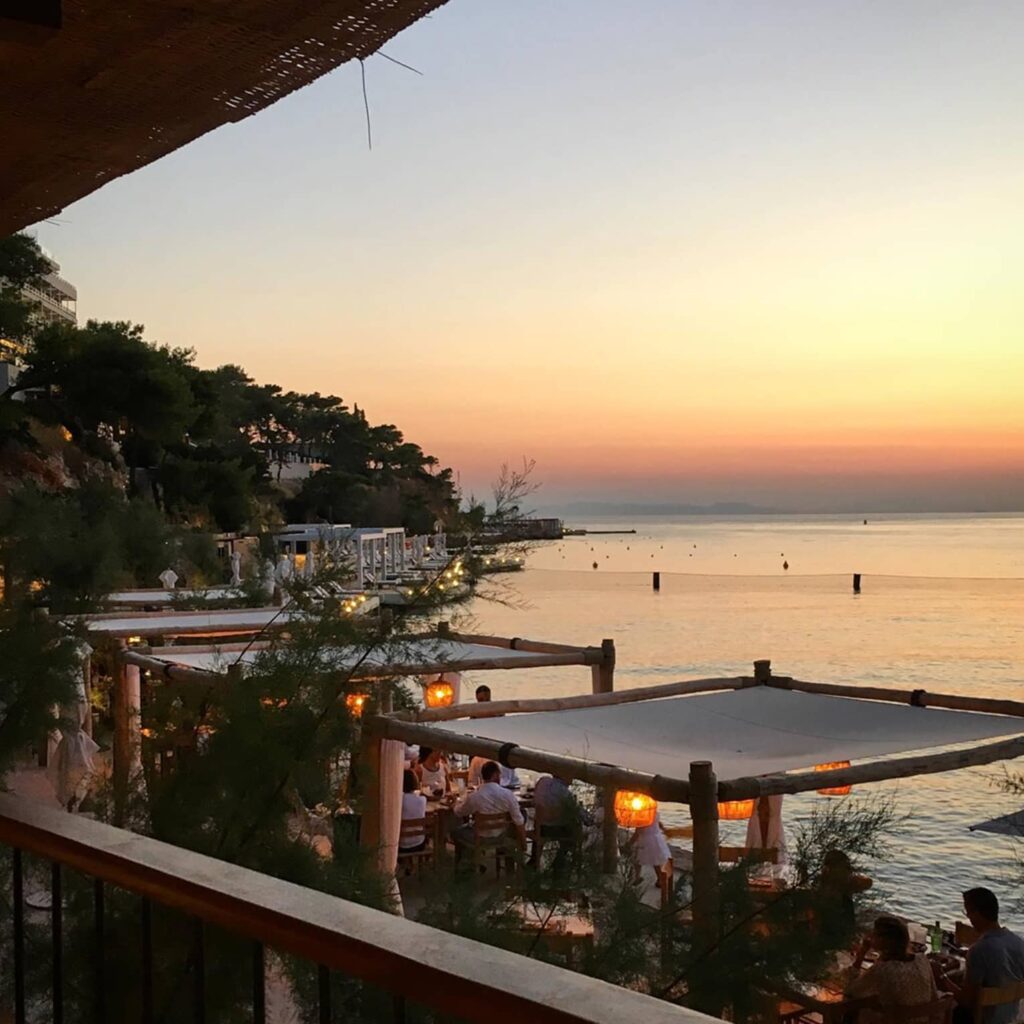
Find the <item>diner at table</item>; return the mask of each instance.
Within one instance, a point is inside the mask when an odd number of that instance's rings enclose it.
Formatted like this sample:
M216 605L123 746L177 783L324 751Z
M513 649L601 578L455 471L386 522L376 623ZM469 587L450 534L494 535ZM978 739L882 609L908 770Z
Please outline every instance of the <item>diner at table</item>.
M979 994L984 989L1000 989L1024 984L1024 939L999 924L999 900L989 888L975 887L963 893L964 910L978 937L967 951L965 970L961 979L944 973L938 981L943 990L950 993L957 1003L954 1019L955 1024L969 1024L976 1019L975 1012L980 1008L980 1024L1013 1024L1021 1019L1021 997L1024 992L1019 992L1017 998L996 1005L980 1006Z
M483 783L482 768L489 763L497 764L497 762L491 762L487 757L475 756L470 761L468 777L468 786L477 787ZM500 785L508 789L519 789L520 781L515 769L504 765L498 765L500 776Z
M403 775L403 791L401 815L401 821L419 821L425 818L427 805L426 797L419 792L419 783L414 772L407 769ZM399 852L415 852L424 848L427 841L426 837L418 838L410 838L400 834L399 841Z
M518 799L512 791L501 784L501 769L497 762L484 759L484 764L480 767L481 784L455 803L453 812L457 818L471 818L476 815L487 815L506 814L519 846L526 848L525 821ZM452 837L457 847L476 845L477 832L472 823L467 822L453 830ZM483 839L497 840L507 833L507 826L498 831L484 834Z
M448 770L442 752L422 745L419 749L418 762L415 769L421 789L432 796L440 796L448 791Z

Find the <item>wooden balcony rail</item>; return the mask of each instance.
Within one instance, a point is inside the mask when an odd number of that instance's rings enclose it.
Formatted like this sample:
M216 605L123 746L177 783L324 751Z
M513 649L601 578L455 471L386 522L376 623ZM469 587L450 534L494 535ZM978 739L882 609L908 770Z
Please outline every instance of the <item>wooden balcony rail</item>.
M710 1024L713 1018L579 974L388 914L103 824L44 807L10 794L0 794L0 844L13 848L15 1022L25 1020L22 854L28 853L51 861L53 1021L62 1021L61 870L66 867L94 879L97 934L102 935L104 885L111 885L141 895L144 922L155 903L193 917L200 969L194 983L194 1020L203 1021L202 932L205 923L254 940L253 1020L263 1021L263 948L299 956L320 966L320 998L329 999L329 971L337 971L395 995L396 1018L401 1019L404 1000L465 1021L492 1024L608 1024L637 1021L647 1024ZM330 1008L321 1002L320 1020L330 1021ZM93 951L102 957L102 942Z

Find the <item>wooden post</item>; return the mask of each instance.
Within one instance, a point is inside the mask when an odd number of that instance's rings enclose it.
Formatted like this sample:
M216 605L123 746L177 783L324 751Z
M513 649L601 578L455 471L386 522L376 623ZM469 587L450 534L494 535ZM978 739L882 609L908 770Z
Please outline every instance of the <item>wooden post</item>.
M602 661L592 666L592 692L596 694L614 692L614 670L616 658L614 640L610 639L604 639L601 644L602 652Z
M652 586L654 591L660 591L660 571L654 571L652 578Z
M766 659L764 660L757 660L753 662L755 684L767 684L771 677L771 661Z
M93 734L92 678L92 674L91 670L92 662L91 654L87 654L84 658L82 668L83 684L87 705L85 720L82 727L85 734L91 738Z
M690 792L690 807L693 824L693 914L695 932L701 949L711 948L719 939L719 827L717 781L710 761L691 762L689 770Z
M861 591L861 574L856 572L853 576L853 593L858 595Z
M601 791L603 813L602 830L602 871L606 874L614 874L617 868L618 852L618 824L615 814L614 806L616 790L610 786Z
M437 625L437 634L439 638L448 638L451 634L451 627L449 622L445 621L439 621Z
M115 667L112 692L113 738L112 761L112 775L114 791L114 824L119 826L123 824L126 809L131 758L130 687L127 670L129 666L123 659L123 653L127 646L126 641L118 640L119 650L114 662Z
M381 760L382 738L373 730L363 728L359 756L359 774L361 815L360 834L360 846L375 850L379 848L381 840Z

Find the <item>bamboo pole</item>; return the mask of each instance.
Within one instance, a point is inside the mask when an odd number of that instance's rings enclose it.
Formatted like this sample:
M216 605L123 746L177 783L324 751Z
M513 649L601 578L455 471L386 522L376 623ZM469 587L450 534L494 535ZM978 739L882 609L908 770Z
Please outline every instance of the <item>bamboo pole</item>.
M718 808L719 790L711 761L691 762L689 769L690 797L689 801L693 827L693 925L702 949L711 948L718 940L719 902L719 823Z
M358 771L361 796L361 818L359 836L360 846L377 851L381 844L381 761L382 737L371 730L366 729L364 724L361 736Z
M582 709L638 702L656 698L743 688L754 684L750 678L731 678L692 680L617 691L556 698L541 698L452 705L446 708L426 709L417 714L417 722L434 722L458 719L477 719L499 717L509 714Z
M424 744L439 749L501 761L511 767L555 774L577 779L599 787L631 790L646 793L661 801L688 803L690 787L687 780L655 775L551 753L537 749L449 731L445 729L388 716L371 716L363 720L363 734L372 733L382 738L402 740L407 743Z
M823 788L833 788L950 771L1024 756L1024 735L971 748L929 754L887 759L830 771L814 771L788 774L780 773L771 775L733 779L718 784L719 800L739 800L779 794L792 794Z
M602 812L602 872L606 874L616 874L618 859L618 824L615 813L615 797L617 790L613 787L606 787L601 790Z
M801 692L907 704L918 706L1024 717L1024 702L1020 701L934 693L923 690L903 690L895 688L873 687L813 682L777 677L772 677L766 685Z
M597 657L603 656L603 645L583 647L539 641L516 637L512 638L483 634L448 633L447 638L457 642L539 653L587 653Z
M115 825L122 825L126 814L130 758L130 738L129 685L127 675L128 666L125 656L125 641L120 641L114 663L115 667L112 691L113 738L112 751L112 777L114 793L114 810L113 821Z

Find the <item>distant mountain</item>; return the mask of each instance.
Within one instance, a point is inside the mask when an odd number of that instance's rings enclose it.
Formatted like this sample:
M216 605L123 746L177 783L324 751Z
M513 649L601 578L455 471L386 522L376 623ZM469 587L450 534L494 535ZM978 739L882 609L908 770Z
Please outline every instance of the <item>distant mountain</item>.
M691 516L760 515L779 514L785 511L776 508L762 507L740 502L719 502L708 505L694 505L679 503L643 503L588 501L577 501L566 505L560 510L565 514L573 516L601 515L618 516L674 515Z

